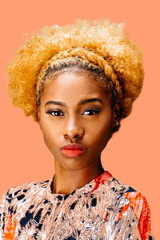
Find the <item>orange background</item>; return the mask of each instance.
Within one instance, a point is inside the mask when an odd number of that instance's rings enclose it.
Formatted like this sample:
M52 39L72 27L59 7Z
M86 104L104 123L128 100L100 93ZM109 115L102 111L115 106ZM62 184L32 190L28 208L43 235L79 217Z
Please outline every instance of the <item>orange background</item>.
M69 0L65 1L44 0L46 1L30 0L26 1L14 0L1 3L0 26L1 37L0 52L0 78L1 83L0 88L0 156L1 161L0 170L0 195L9 188L28 182L50 179L54 172L54 162L51 154L45 145L43 139L41 132L37 123L33 121L32 117L25 117L23 111L12 105L6 91L8 81L6 73L6 68L9 62L13 57L15 52L20 46L24 44L27 34L38 33L42 26L56 24L61 25L74 23L76 19L86 19L90 21L101 18L107 18L112 22L125 22L125 31L130 37L135 42L144 50L144 61L145 77L143 90L139 98L135 101L131 115L123 121L120 131L114 135L108 144L102 155L103 164L106 170L108 170L120 181L130 185L145 195L151 208L153 227L156 239L160 239L160 223L159 219L160 213L160 156L159 152L160 122L160 102L159 97L160 93L159 68L160 70L159 49L160 40L159 33L160 17L158 1L154 0L150 1L128 0L100 0L96 1L90 0L82 0L79 2Z

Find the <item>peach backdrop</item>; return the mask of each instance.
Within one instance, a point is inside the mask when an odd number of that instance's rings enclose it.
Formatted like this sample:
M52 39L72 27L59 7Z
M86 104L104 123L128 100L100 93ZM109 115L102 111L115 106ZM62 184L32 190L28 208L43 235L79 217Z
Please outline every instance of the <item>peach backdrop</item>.
M120 131L114 135L108 144L102 155L103 164L106 170L108 170L117 178L122 182L130 185L145 195L150 205L152 216L152 221L156 239L160 239L160 223L159 219L160 213L160 190L159 186L160 182L160 156L159 152L160 122L160 104L159 93L160 85L159 76L160 62L159 58L160 42L159 32L160 18L158 1L154 0L151 1L139 0L130 1L126 0L109 1L105 0L91 1L81 0L80 2L68 0L61 1L45 0L47 1L30 0L26 1L14 0L1 3L0 25L1 37L0 51L1 55L0 60L0 75L1 79L0 96L0 157L1 163L0 167L1 171L0 178L0 195L9 188L28 182L50 179L54 172L53 158L44 143L38 124L32 120L32 117L25 117L23 111L12 105L6 91L8 81L6 73L6 68L9 62L13 57L16 50L23 45L28 34L39 31L43 26L57 24L61 25L74 23L76 19L86 19L91 21L95 19L103 18L107 18L112 22L125 22L125 32L144 50L144 61L145 77L143 90L140 96L134 104L132 113L129 117L122 121L122 125Z

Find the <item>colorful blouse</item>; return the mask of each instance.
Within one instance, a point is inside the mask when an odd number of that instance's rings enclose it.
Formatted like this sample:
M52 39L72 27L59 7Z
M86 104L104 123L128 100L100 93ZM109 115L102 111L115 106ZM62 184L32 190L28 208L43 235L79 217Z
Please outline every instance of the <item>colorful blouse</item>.
M52 179L40 182L33 182L24 184L8 190L0 201L0 239L7 240L34 240L74 240L76 239L81 240L132 240L153 240L153 237L151 229L151 221L150 210L146 199L142 194L126 184L122 184L107 171L106 171L82 187L73 191L70 195L62 194L56 194L51 191L54 177L53 175Z

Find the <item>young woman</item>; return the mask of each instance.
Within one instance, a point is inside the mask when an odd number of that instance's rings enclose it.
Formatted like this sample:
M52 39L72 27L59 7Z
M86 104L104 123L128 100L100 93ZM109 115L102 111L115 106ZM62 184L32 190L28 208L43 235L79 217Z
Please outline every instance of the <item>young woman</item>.
M9 189L3 196L0 203L0 239L43 239L48 240L57 239L104 239L144 239L153 239L151 228L151 221L150 210L146 199L142 194L126 184L121 183L102 167L101 160L101 154L114 132L119 130L121 120L130 114L133 101L137 98L141 91L144 75L141 50L123 34L121 24L111 24L107 21L97 22L92 25L85 21L80 21L73 25L62 27L56 25L44 28L44 33L40 35L34 35L17 53L13 62L7 67L10 80L8 87L9 94L14 105L23 109L26 116L32 115L43 133L45 143L54 157L55 165L55 173L51 179L41 182L32 182Z

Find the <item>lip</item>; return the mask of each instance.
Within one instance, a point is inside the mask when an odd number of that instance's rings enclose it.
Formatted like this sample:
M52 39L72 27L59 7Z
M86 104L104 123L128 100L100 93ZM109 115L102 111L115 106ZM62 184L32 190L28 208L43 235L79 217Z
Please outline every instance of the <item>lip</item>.
M70 157L75 157L80 155L84 153L87 149L87 148L82 145L78 144L69 144L67 145L66 145L61 148L62 153L67 156Z

